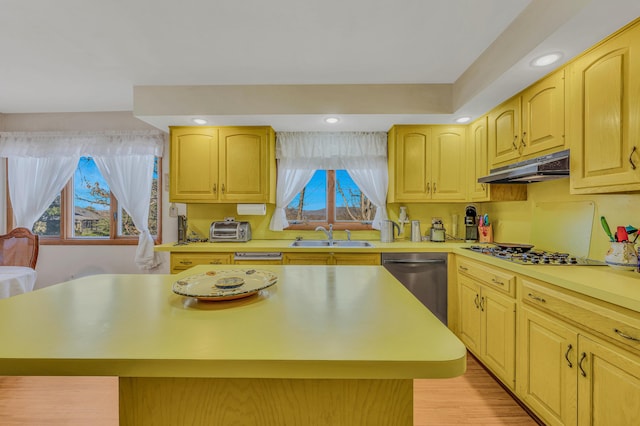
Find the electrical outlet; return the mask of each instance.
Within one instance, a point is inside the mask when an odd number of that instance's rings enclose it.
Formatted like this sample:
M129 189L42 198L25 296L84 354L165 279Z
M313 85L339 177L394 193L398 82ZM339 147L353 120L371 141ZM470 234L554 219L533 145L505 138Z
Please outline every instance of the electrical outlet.
M177 217L178 215L178 208L175 203L171 203L169 209L169 216L172 217Z

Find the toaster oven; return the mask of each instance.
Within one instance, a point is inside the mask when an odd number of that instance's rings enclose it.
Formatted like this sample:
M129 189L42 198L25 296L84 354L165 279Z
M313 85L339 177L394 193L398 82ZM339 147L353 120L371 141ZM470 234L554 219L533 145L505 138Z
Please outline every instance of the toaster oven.
M251 240L251 228L249 222L237 222L233 219L226 219L223 221L215 221L211 223L210 230L209 242L246 242Z

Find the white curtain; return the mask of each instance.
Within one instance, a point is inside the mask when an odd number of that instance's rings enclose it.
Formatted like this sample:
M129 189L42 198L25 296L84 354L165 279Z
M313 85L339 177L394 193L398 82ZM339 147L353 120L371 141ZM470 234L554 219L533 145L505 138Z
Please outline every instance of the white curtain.
M28 157L8 157L8 188L17 227L24 227L31 230L35 223L42 215L74 174L80 157L74 155L67 157L52 157L48 158Z
M126 156L94 156L93 158L109 187L114 194L120 206L126 210L133 220L134 224L139 232L139 241L136 253L135 262L142 269L152 269L159 265L159 261L153 247L154 242L148 228L149 208L149 202L151 194L154 163L155 159L154 155L130 155Z
M30 229L73 175L81 156L93 156L107 182L119 201L132 217L137 229L141 232L135 261L141 269L150 269L158 265L153 250L153 242L148 229L148 213L154 157L162 157L166 134L159 131L103 131L98 132L0 132L0 157L7 157L9 168L9 191L18 226L23 226Z
M383 132L279 132L277 136L276 155L279 161L277 190L276 210L270 224L270 230L281 231L288 225L285 215L285 208L308 182L316 169L336 170L345 169L363 192L377 208L372 225L373 229L380 229L381 221L387 218L386 205L386 197L388 186L387 157L387 135Z

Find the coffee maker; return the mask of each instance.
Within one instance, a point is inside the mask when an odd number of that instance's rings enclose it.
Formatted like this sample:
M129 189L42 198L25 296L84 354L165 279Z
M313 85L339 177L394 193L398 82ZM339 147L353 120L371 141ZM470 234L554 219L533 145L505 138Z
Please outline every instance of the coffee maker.
M178 243L179 245L188 243L187 242L187 232L188 228L187 223L187 219L185 215L178 215L177 220L178 218Z
M477 212L476 207L472 205L468 205L465 209L465 242L474 242L478 241L478 233Z

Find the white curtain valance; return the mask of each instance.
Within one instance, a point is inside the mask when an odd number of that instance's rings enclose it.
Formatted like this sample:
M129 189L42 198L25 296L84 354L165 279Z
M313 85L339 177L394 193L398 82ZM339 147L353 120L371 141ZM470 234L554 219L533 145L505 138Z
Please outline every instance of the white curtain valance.
M383 132L277 132L276 158L280 160L291 160L296 164L296 168L315 169L345 169L352 168L355 162L365 164L375 160L387 160L387 134Z
M149 130L151 131L112 131L90 132L0 132L0 157L27 157L38 158L60 156L116 156L139 155L153 155L157 157L162 157L166 133L159 131Z

